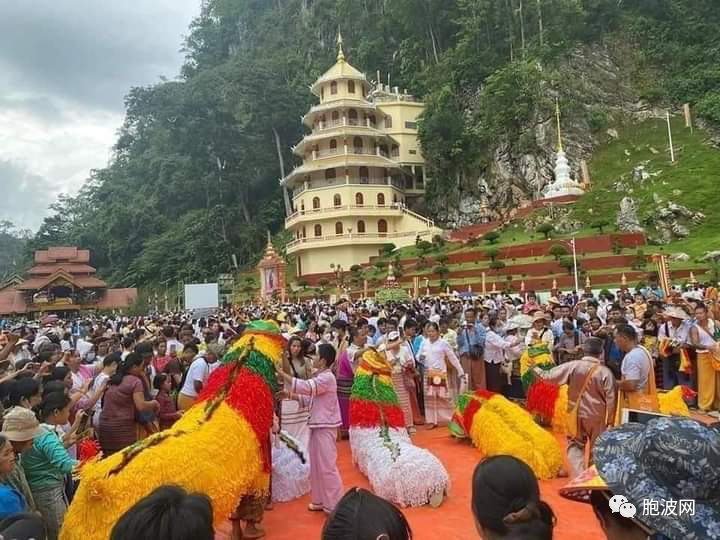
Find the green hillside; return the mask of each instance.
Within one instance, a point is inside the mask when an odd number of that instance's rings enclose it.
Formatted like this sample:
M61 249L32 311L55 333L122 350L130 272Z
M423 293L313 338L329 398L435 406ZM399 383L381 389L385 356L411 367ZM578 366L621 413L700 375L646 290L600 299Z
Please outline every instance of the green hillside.
M702 224L690 227L690 235L684 239L677 239L666 245L657 245L657 251L672 253L683 252L697 258L707 251L720 249L720 212L716 211L720 193L720 150L711 146L708 133L700 129L691 130L684 127L684 120L679 116L671 121L676 163L670 161L667 126L665 120L648 120L643 123L623 126L617 129L619 137L596 151L589 165L593 183L592 190L574 205L573 216L587 225L598 219L607 219L614 229L621 198L631 196L636 203L638 218L645 226L657 211L658 206L652 197L656 194L664 201L671 201L706 215ZM633 169L642 164L651 177L644 181L633 181ZM620 181L633 191L617 191L613 186ZM647 224L648 233L652 237L655 226Z

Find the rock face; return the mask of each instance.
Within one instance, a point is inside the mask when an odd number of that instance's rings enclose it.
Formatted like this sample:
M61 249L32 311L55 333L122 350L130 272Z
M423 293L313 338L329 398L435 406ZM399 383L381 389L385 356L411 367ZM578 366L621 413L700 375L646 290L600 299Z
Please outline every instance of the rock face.
M620 209L617 216L617 226L620 231L627 232L644 232L644 228L640 224L635 204L632 198L628 197L624 197L620 203Z
M657 206L652 215L647 218L647 224L655 228L656 234L650 236L650 240L660 244L667 244L678 238L683 238L688 236L690 232L689 227L703 222L706 216L700 212L695 212L682 205L671 202L664 202L657 194L653 194L653 199Z
M563 144L570 168L569 177L578 183L582 177L580 167L581 159L589 160L595 146L620 136L615 128L601 124L611 122L614 117L631 117L642 119L662 114L643 103L626 74L634 70L635 60L632 48L614 44L612 48L606 45L597 45L575 49L560 65L542 67L548 73L547 80L562 80L561 90L549 82L543 83L542 95L538 97L538 105L522 129L521 143L512 144L500 138L494 148L488 149L490 159L479 164L475 170L466 171L461 179L426 208L439 224L447 228L455 228L501 218L528 201L541 198L544 190L554 181L557 141L553 100L559 96L562 118ZM479 105L479 90L470 88L463 98L467 116L472 118ZM638 171L641 178L649 173ZM482 191L483 185L487 187L486 195Z

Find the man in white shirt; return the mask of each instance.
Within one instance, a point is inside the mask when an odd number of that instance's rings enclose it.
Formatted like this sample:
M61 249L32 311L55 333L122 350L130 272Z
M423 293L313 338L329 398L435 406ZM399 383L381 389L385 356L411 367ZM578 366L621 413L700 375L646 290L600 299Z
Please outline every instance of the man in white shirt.
M185 345L184 354L191 351L196 355L189 368L186 374L184 382L178 396L178 407L183 411L190 408L200 393L207 382L211 373L218 367L218 356L215 352L213 346L211 346L205 356L199 355L197 347L193 344Z

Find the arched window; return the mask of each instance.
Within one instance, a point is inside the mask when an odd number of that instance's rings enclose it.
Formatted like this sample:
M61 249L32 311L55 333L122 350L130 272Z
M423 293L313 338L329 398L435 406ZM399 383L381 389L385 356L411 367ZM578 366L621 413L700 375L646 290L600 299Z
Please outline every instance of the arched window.
M363 149L363 142L361 137L356 136L353 140L353 145L355 153L362 153Z
M331 180L336 178L336 172L335 168L325 169L325 179L327 180Z
M385 129L392 128L392 117L389 115L385 117Z
M393 194L393 204L397 204L397 195L395 194Z
M301 204L300 208L301 212L304 212L305 211L305 207L304 200L301 200Z
M348 113L349 123L352 125L357 125L358 123L358 118L357 111L354 109L350 109Z
M306 238L307 236L306 232L306 228L307 227L303 226L302 231L302 238Z
M319 237L322 236L322 227L320 224L316 224L314 227L314 233L315 237Z
M312 202L313 204L313 209L319 209L320 207L320 201L319 197L314 197Z
M336 207L338 207L342 205L341 197L339 194L335 194L333 200L335 208Z
M321 101L324 100L324 86L321 86Z
M377 205L380 206L384 206L385 204L385 197L383 193L378 193L377 196Z
M347 84L348 89L348 93L353 94L355 93L355 85L354 81L350 80L349 80Z
M368 184L369 182L369 172L367 167L363 166L359 168L359 172L360 182L362 184Z
M361 220L357 222L357 232L360 233L365 233L366 231L365 222Z
M334 95L338 94L337 93L337 83L336 81L332 81L330 85L331 94Z
M332 120L334 121L338 121L339 119L339 112L336 110L332 112Z
M331 151L337 150L337 140L335 139L331 139L329 143L329 147Z
M363 206L364 202L363 194L358 192L355 196L355 204L358 206Z
M376 118L374 115L370 115L369 117L370 121L370 125L373 127L377 126L376 125Z
M387 223L384 219L380 219L378 222L378 233L383 234L387 233Z
M341 222L336 222L335 227L335 231L336 235L340 235L343 234L343 223Z

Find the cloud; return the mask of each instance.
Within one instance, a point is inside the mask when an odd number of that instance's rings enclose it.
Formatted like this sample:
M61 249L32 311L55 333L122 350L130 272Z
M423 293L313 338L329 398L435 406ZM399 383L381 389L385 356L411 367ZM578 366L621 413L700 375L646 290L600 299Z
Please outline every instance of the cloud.
M29 172L21 166L10 161L0 160L0 190L3 200L3 205L2 219L11 221L19 228L29 228L34 230L40 225L41 217L47 210L47 206L53 202L58 193L46 178Z
M144 86L159 82L162 77L175 78L184 60L180 50L191 19L199 13L200 0L46 0L14 1L0 1L0 165L0 191L12 194L12 204L27 207L13 209L11 214L21 225L36 228L47 213L47 206L59 192L74 193L88 177L90 169L105 166L123 118L125 96L132 86Z

